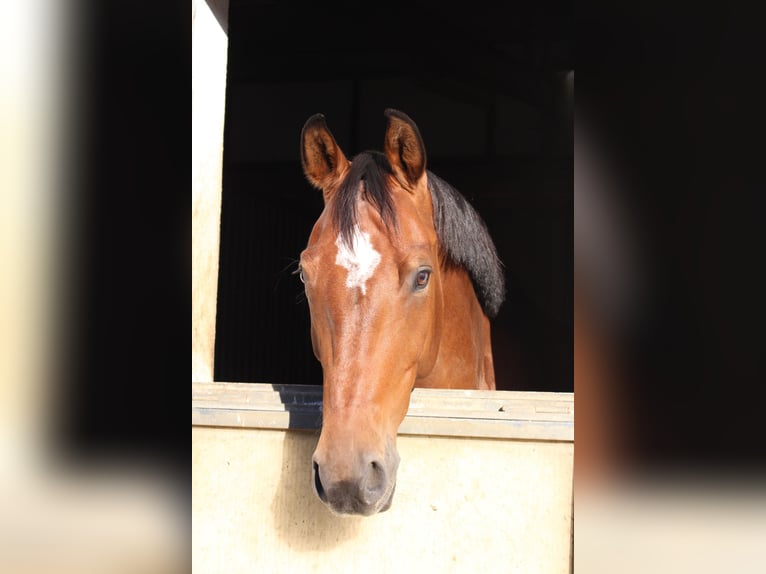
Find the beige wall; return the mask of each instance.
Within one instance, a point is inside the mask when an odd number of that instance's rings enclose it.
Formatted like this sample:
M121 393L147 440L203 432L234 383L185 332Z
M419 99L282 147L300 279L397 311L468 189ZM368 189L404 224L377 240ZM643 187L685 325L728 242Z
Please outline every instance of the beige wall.
M213 2L217 15L204 0L192 0L192 381L212 381L215 331L222 168L223 156L223 136L228 38L216 17L225 21L226 2Z
M193 478L193 568L195 573L312 572L344 573L519 572L549 573L570 572L573 443L402 435L398 439L401 462L393 505L389 511L372 517L335 517L318 501L311 488L310 458L318 436L314 431L192 427Z

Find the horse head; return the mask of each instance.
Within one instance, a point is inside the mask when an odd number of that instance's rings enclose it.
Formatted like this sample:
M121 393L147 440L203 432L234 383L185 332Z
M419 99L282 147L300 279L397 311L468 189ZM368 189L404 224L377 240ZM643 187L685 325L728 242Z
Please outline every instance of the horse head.
M387 124L382 152L367 151L347 160L320 113L308 119L301 133L301 156L304 173L309 182L323 193L325 208L312 229L306 249L301 253L299 271L310 310L312 347L323 369L323 419L320 437L313 458L314 487L318 496L334 513L370 515L391 507L399 461L396 443L397 431L408 409L410 394L414 386L494 388L488 319L474 292L475 283L463 267L449 256L435 223L441 212L435 208L434 184L429 181L424 144L416 124L403 112L386 110ZM457 241L470 242L472 237L461 237Z

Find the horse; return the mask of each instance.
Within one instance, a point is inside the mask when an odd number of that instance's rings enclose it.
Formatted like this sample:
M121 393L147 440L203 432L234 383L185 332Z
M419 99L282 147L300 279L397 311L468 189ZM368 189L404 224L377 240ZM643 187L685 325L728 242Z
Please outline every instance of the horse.
M400 458L396 446L397 431L409 407L410 393L414 387L495 390L495 383L490 326L505 297L503 266L484 221L459 191L426 168L426 148L416 123L402 111L385 109L386 127L382 151L364 151L348 160L332 135L322 114L311 115L301 130L301 163L306 180L323 194L324 209L315 223L295 271L303 283L309 309L311 346L323 372L323 404L320 436L312 458L313 487L317 496L334 514L369 516L391 508Z

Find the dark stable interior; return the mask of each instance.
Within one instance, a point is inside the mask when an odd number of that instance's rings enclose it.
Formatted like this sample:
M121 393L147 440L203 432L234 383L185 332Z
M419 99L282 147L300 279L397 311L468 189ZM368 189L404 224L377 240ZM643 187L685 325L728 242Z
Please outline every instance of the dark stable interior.
M322 207L321 193L309 186L301 170L299 144L302 125L313 113L321 112L347 157L368 149L382 150L386 107L398 108L416 121L425 143L429 169L459 189L485 220L506 270L507 297L492 325L493 347L498 390L573 391L573 202L572 87L573 45L567 15L541 17L528 7L509 19L444 7L437 12L413 4L406 18L370 4L365 15L336 14L321 3L302 5L232 1L229 7L229 44L224 142L224 166L214 380L287 384L322 384L321 368L311 349L308 308L299 279L291 273Z

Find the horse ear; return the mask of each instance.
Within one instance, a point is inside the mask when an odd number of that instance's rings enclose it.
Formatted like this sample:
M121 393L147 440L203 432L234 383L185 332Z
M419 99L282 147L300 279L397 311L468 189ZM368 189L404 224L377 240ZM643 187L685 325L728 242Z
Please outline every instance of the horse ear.
M426 167L426 156L425 147L418 128L413 120L402 112L388 108L384 113L388 121L384 144L384 151L389 161L397 174L403 176L407 183L414 185L424 174Z
M348 167L349 163L327 126L323 114L315 114L309 118L302 129L301 138L301 157L303 170L306 177L311 184L322 191L326 203L336 188L337 184Z

